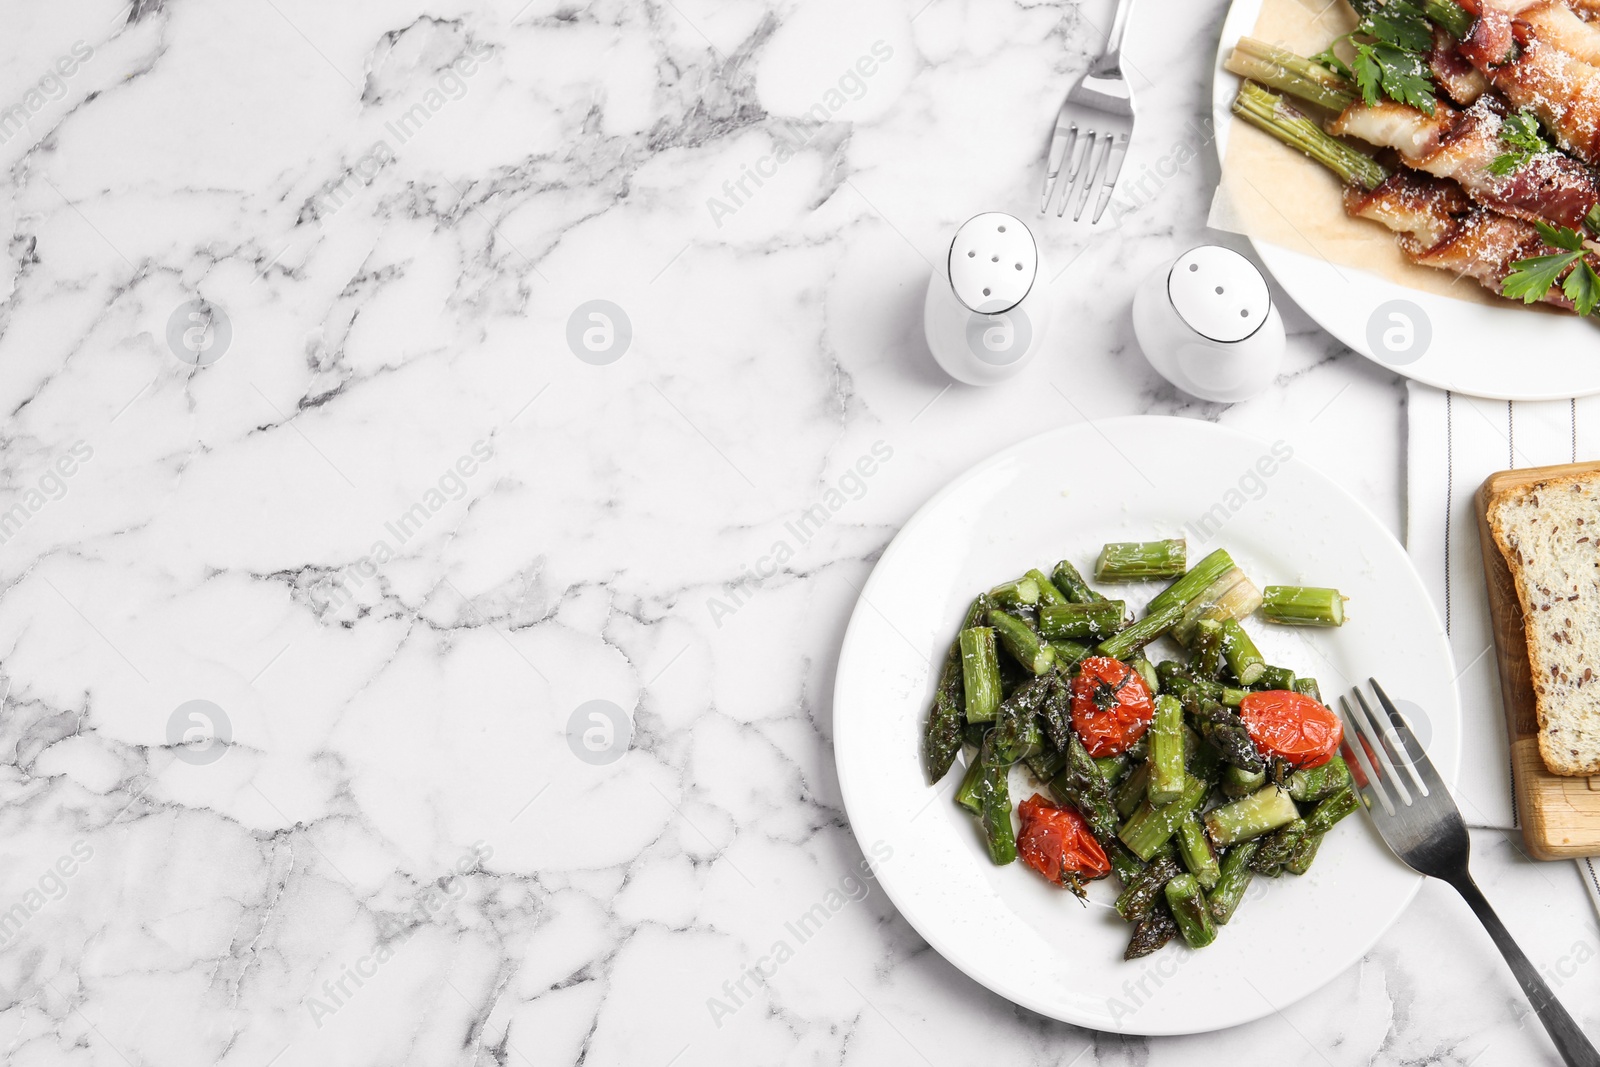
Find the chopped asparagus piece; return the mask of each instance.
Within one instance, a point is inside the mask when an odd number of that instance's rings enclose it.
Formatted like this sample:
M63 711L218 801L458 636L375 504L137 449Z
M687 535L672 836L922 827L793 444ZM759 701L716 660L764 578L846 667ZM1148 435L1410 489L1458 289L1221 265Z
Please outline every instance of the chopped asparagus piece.
M1300 113L1278 94L1252 82L1245 82L1232 108L1234 114L1326 167L1348 185L1356 185L1370 192L1389 177L1389 170L1376 160L1326 133L1317 123Z
M992 759L991 745L993 738L992 731L980 756L983 772L977 784L977 793L981 806L981 819L991 860L997 865L1005 865L1014 861L1017 855L1014 829L1011 819L1011 804L1009 795L1008 766Z
M1312 864L1325 834L1313 832L1306 832L1293 851L1290 858L1284 865L1284 870L1297 876L1305 874Z
M1127 756L1101 757L1094 760L1098 770L1110 786L1114 787L1119 783L1128 764Z
M1230 670L1243 687L1253 686L1267 669L1266 661L1249 635L1236 620L1230 619L1220 623L1224 653Z
M1116 832L1117 816L1112 800L1111 788L1080 741L1074 736L1065 752L1066 761L1062 772L1051 781L1050 788L1059 800L1077 809L1097 837L1112 837Z
M1036 582L1032 578L1024 577L1000 585L989 591L988 596L994 603L1007 607L1018 607L1036 605L1040 599L1040 591Z
M1033 677L1020 684L1003 700L996 713L996 724L989 736L991 753L995 760L1009 765L1041 752L1044 738L1038 725L1037 714L1051 690L1054 680L1050 677Z
M1071 696L1070 685L1064 676L1058 673L1050 676L1044 676L1047 686L1046 694L1038 712L1050 741L1058 750L1065 750L1075 735L1071 720Z
M1238 712L1224 705L1208 701L1202 703L1195 716L1195 721L1202 735L1230 767L1249 772L1261 771L1265 765Z
M1295 691L1295 685L1298 680L1295 674L1291 669L1269 665L1262 673L1256 684L1255 688L1259 690L1278 691Z
M1041 608L1048 605L1059 605L1069 603L1068 599L1051 581L1041 570L1031 569L1024 574L1024 579L1032 581L1038 590L1037 604Z
M1226 925L1242 902L1255 873L1251 866L1251 862L1260 846L1257 841L1249 841L1226 851L1220 862L1220 874L1218 882L1208 895L1208 907L1217 924Z
M1216 926L1199 883L1193 874L1182 874L1170 880L1165 887L1165 897L1181 934L1191 948L1202 948L1215 941L1217 934Z
M1211 620L1204 620L1197 626L1193 642L1193 653L1191 665L1191 673L1201 681L1214 682L1220 676L1226 663L1224 643L1221 624Z
M1076 669L1082 661L1094 654L1093 648L1076 642L1053 640L1049 642L1055 654L1056 668L1061 671L1070 672Z
M1126 921L1137 922L1146 917L1160 896L1167 882L1183 872L1170 853L1165 853L1156 857L1133 881L1129 882L1117 899L1115 906L1118 913Z
M1136 879L1145 869L1146 865L1131 853L1119 840L1112 836L1100 842L1117 877L1126 885Z
M1320 802L1306 818L1308 831L1314 833L1325 833L1341 820L1357 809L1359 802L1351 789L1347 787L1331 795Z
M1184 816L1199 806L1209 791L1209 785L1203 780L1190 776L1186 780L1184 790L1178 799L1168 804L1158 807L1149 804L1148 800L1137 809L1120 831L1119 837L1137 857L1147 861L1173 836Z
M1118 600L1103 600L1085 604L1069 603L1041 605L1038 613L1040 633L1053 640L1088 641L1101 641L1112 636L1122 629L1126 613L1126 602Z
M1181 700L1187 712L1198 715L1204 710L1208 703L1225 703L1230 691L1221 684L1196 677L1186 671L1174 674L1163 682L1162 689ZM1238 691L1241 700L1244 694Z
M980 626L962 630L959 637L964 693L965 717L969 723L992 722L1001 699L1002 689L994 630Z
M1272 585L1264 589L1261 613L1270 622L1288 625L1334 627L1341 626L1345 618L1344 604L1346 600L1337 589Z
M1145 800L1150 770L1149 761L1139 761L1118 787L1114 795L1114 803L1119 816L1126 818L1132 815Z
M1155 667L1148 658L1141 654L1133 659L1130 665L1140 676L1153 695L1159 691L1159 680Z
M1208 891L1214 887L1220 877L1220 865L1213 847L1207 838L1201 821L1194 812L1190 812L1180 824L1177 838L1179 853L1185 865L1201 886Z
M1316 679L1302 677L1296 679L1294 687L1295 691L1312 698L1320 703L1323 703L1320 687Z
M1132 543L1109 543L1104 546L1096 563L1095 576L1098 581L1137 581L1180 577L1185 574L1187 563L1186 541L1180 538L1159 541Z
M1236 799L1258 792L1266 783L1266 774L1264 769L1251 771L1230 765L1223 772L1222 788L1225 795Z
M1099 651L1101 655L1123 660L1166 633L1182 614L1182 605L1174 604L1146 616L1100 644Z
M955 803L975 815L982 815L982 806L979 785L984 773L982 761L978 754L974 754L967 766L961 783L954 797Z
M1184 764L1184 726L1182 705L1175 697L1164 695L1156 698L1154 716L1149 728L1151 769L1147 786L1147 799L1152 806L1159 807L1181 798L1185 787L1186 772Z
M1188 680L1188 664L1174 660L1164 660L1155 666L1158 682L1157 691L1170 691L1174 683Z
M1351 782L1348 767L1342 757L1336 754L1327 762L1318 767L1297 770L1290 776L1286 786L1294 800L1304 803L1321 801L1348 787Z
M1305 835L1307 824L1299 818L1260 839L1260 848L1250 864L1259 873L1275 874L1291 859L1297 847Z
M1023 620L998 610L990 610L987 620L1007 650L1019 665L1036 675L1046 673L1055 662L1055 653L1053 648Z
M1217 783L1223 764L1221 757L1214 746L1203 741L1198 733L1186 724L1183 729L1184 741L1185 765L1189 773L1213 785Z
M1348 81L1332 71L1296 54L1261 41L1246 37L1241 39L1224 65L1232 73L1248 78L1336 112L1343 110L1358 99L1358 95Z
M1218 549L1210 554L1151 601L1147 608L1147 614L1155 615L1174 605L1184 608L1201 595L1220 577L1235 566L1231 557L1224 549Z
M1204 821L1209 837L1219 847L1225 847L1269 833L1299 818L1299 812L1288 792L1275 786L1269 786L1256 793L1215 809L1205 815Z
M1088 603L1105 599L1103 596L1089 587L1077 569L1070 561L1062 560L1056 564L1052 577L1053 584L1070 601L1076 603Z
M1219 578L1199 596L1188 604L1183 617L1172 631L1174 638L1187 647L1192 643L1196 629L1201 621L1221 622L1229 619L1242 620L1255 612L1260 606L1262 597L1260 591L1240 568L1234 567Z
M934 702L926 727L924 748L925 762L930 781L936 783L947 774L961 748L964 723L961 644L959 631L948 650L941 671ZM980 595L969 606L962 629L980 625L987 610L986 596Z
M937 783L947 774L961 748L963 723L961 678L962 668L958 638L942 667L933 706L928 718L924 738L925 766L930 782Z
M1146 916L1138 921L1124 955L1125 962L1144 957L1160 949L1178 935L1178 927L1169 908L1164 905L1164 901L1158 901L1157 906L1151 908Z
M1058 750L1051 749L1032 753L1025 757L1025 761L1031 773L1042 782L1047 783L1059 773L1065 765L1066 756Z

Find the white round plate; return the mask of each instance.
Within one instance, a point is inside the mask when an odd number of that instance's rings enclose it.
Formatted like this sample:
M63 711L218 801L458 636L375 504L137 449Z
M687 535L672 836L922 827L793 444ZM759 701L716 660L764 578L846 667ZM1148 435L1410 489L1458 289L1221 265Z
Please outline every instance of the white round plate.
M1507 302L1503 307L1460 301L1396 285L1385 278L1251 238L1258 256L1287 294L1319 325L1347 346L1397 373L1434 386L1484 398L1515 400L1561 399L1600 393L1600 351L1595 324L1572 316L1545 314ZM1242 80L1222 67L1237 41L1251 32L1259 15L1263 0L1235 0L1224 23L1214 72L1213 109L1219 158L1224 158L1234 117L1230 109ZM1422 310L1431 331L1431 341L1422 356L1409 363L1397 363L1386 350L1375 351L1368 338L1369 323L1384 304L1404 299Z
M1132 929L1113 912L1114 878L1092 883L1087 907L1019 862L1000 868L989 862L976 821L950 801L961 776L960 763L936 788L925 781L920 742L938 667L974 594L1035 568L1069 557L1087 573L1103 542L1188 536L1191 559L1225 546L1258 584L1301 582L1339 587L1350 598L1348 623L1336 631L1251 626L1268 660L1318 678L1329 700L1371 674L1394 697L1427 709L1411 715L1442 775L1453 783L1459 756L1460 720L1450 652L1433 606L1402 548L1372 514L1330 480L1292 457L1292 450L1193 419L1138 417L1083 424L1046 433L1003 451L958 477L915 514L884 552L853 612L839 660L834 701L835 754L842 792L854 834L900 913L949 961L989 989L1043 1015L1102 1030L1154 1035L1203 1032L1254 1020L1305 996L1356 963L1410 902L1422 880L1394 858L1359 812L1330 833L1307 876L1257 880L1243 906L1210 948L1192 952L1179 943L1133 963L1121 959ZM1117 586L1117 593L1141 607L1160 585ZM1035 790L1020 767L1011 779L1014 804Z

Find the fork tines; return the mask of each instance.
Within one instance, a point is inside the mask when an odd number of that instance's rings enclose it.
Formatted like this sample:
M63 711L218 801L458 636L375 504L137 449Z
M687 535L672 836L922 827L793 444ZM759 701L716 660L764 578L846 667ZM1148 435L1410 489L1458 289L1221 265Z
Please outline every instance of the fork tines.
M1373 810L1375 803L1391 816L1428 798L1440 804L1454 806L1449 793L1406 721L1376 680L1368 682L1383 714L1376 713L1361 688L1354 689L1355 708L1347 698L1341 697L1340 704L1345 731L1342 749L1353 779L1369 811Z
M1067 170L1056 212L1058 218L1064 215L1077 190L1073 221L1080 220L1097 183L1101 192L1090 222L1097 225L1109 203L1126 157L1129 140L1128 131L1118 133L1110 129L1082 128L1077 121L1058 121L1050 150L1040 212L1048 213L1062 165L1066 164Z

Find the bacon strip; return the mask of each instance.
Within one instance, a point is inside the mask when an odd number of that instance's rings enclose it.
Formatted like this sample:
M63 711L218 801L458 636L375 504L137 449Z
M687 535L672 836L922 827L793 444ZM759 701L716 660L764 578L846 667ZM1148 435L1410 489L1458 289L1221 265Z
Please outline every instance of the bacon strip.
M1515 107L1533 110L1564 149L1590 165L1600 165L1600 28L1586 24L1565 5L1543 0L1462 0L1463 6L1479 15L1466 41L1460 44L1459 51ZM1595 58L1594 64L1563 48L1573 49Z
M1498 68L1481 62L1465 44L1462 50L1514 107L1533 110L1564 149L1591 165L1600 164L1600 68L1569 56L1530 36L1523 44L1514 61Z
M1518 260L1558 252L1546 245L1533 225L1495 212L1474 203L1453 183L1418 173L1401 170L1370 191L1347 185L1343 202L1348 215L1380 223L1398 235L1397 243L1406 258L1417 265L1450 271L1473 279L1499 296L1504 279ZM1555 286L1542 300L1571 311L1574 305Z
M1526 23L1529 33L1558 50L1590 64L1600 65L1600 26L1592 25L1581 18L1565 3L1546 2L1527 5L1519 14L1520 20ZM1496 0L1502 4L1513 0Z
M1436 82L1455 103L1464 107L1472 104L1491 88L1488 79L1459 52L1459 42L1441 27L1435 26L1433 48L1429 58L1429 66Z
M1406 165L1439 178L1453 179L1473 199L1502 213L1528 221L1543 221L1576 229L1600 198L1600 179L1586 166L1557 152L1540 153L1508 175L1495 175L1489 168L1508 149L1499 136L1507 113L1504 104L1492 95L1483 95L1463 113L1439 102L1432 117L1418 109L1384 100L1370 107L1358 101L1329 124L1330 132L1396 150Z

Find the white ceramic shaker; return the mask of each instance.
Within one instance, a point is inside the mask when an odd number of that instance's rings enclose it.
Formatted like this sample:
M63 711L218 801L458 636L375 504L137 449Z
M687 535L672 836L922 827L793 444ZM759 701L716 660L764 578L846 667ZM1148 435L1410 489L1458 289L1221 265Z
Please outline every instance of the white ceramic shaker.
M1285 331L1264 277L1251 261L1229 248L1200 245L1149 275L1135 292L1132 317L1138 342L1152 366L1176 387L1203 400L1232 403L1251 398L1271 384L1280 369L1285 349Z
M928 346L939 365L956 380L972 385L990 385L1016 375L1042 347L1053 309L1044 262L1029 228L1013 215L989 211L969 219L954 233L944 264L932 273L925 298L924 323Z

